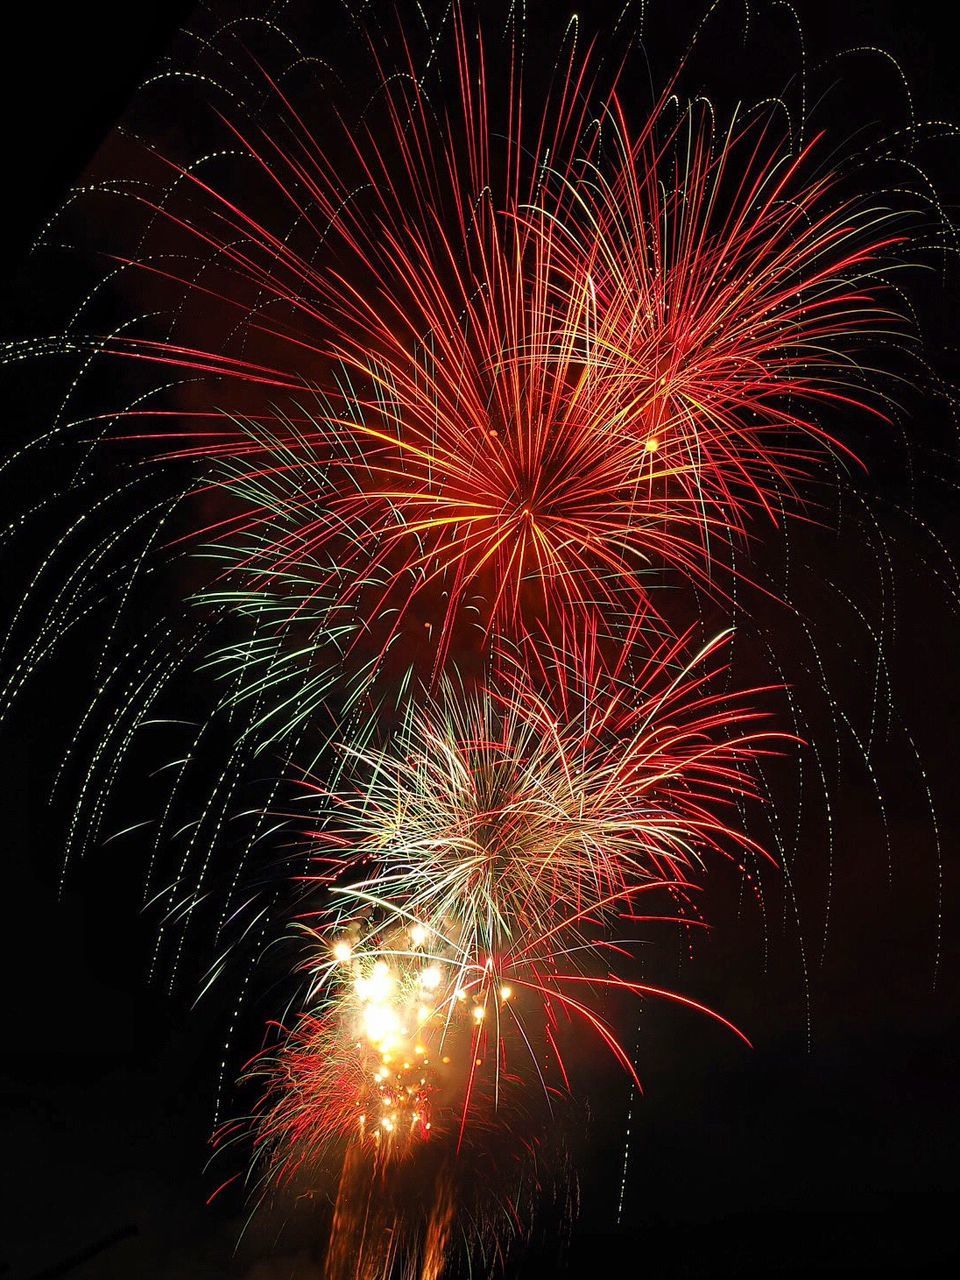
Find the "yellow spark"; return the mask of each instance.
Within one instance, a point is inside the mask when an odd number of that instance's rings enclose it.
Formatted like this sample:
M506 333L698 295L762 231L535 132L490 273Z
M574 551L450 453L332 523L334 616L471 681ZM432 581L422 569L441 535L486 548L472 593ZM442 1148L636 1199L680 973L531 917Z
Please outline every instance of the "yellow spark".
M434 965L430 965L421 972L420 979L421 985L428 990L436 990L439 986L442 980L442 974L438 966Z

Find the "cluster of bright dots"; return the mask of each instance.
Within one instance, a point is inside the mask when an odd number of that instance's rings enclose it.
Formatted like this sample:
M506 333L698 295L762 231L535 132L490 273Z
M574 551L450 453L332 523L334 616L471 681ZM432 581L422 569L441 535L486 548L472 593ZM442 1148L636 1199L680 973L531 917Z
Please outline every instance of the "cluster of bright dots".
M360 1135L378 1144L427 1138L432 1128L431 1101L451 1066L451 1024L471 1026L478 1035L486 1015L487 993L492 963L487 964L480 984L463 983L461 969L445 958L432 955L428 946L435 935L427 926L416 922L404 936L367 950L342 937L330 949L335 966L348 972L341 986L342 1003L356 1050L363 1056L370 1090L356 1101ZM496 989L501 1004L513 999L512 986L501 982ZM477 986L477 998L472 998L470 987Z

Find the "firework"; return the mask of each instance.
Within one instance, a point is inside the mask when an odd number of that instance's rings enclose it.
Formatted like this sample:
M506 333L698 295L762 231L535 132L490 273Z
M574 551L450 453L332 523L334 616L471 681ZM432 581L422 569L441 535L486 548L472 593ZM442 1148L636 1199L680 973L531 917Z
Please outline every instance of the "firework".
M731 1024L690 996L644 983L634 958L639 935L668 923L689 931L705 923L696 902L709 866L725 858L746 878L767 855L746 820L766 790L762 759L796 739L767 727L763 688L739 693L722 656L729 636L688 624L700 599L729 616L753 536L805 507L810 484L855 459L831 419L850 410L884 419L890 407L871 354L908 334L890 278L907 220L854 188L770 110L722 115L670 88L642 113L595 51L565 41L550 91L529 98L520 50L508 50L501 93L489 81L489 42L452 5L448 38L431 42L425 67L402 32L395 67L374 46L377 92L359 116L325 131L259 63L243 72L267 106L249 114L233 94L214 118L218 142L197 165L150 153L159 180L110 188L143 210L148 232L114 265L146 294L175 302L167 329L64 342L178 384L161 405L151 391L92 422L175 478L171 494L140 502L143 470L102 504L136 509L74 566L11 683L11 692L103 595L96 568L127 602L155 545L188 558L193 625L165 619L113 667L103 657L96 696L111 717L82 782L95 838L130 744L185 668L212 676L214 709L173 754L173 782L154 830L146 896L153 897L162 847L176 846L175 870L160 892L166 929L210 902L217 917L211 984L229 963L231 926L257 955L296 893L305 953L300 1011L246 1070L262 1091L249 1131L265 1184L316 1189L327 1170L338 1186L327 1263L329 1280L440 1277L455 1243L499 1261L563 1159L553 1120L576 1098L575 1059L603 1049L636 1081L636 1062L617 1034L617 1005L624 997L667 999ZM191 768L215 740L223 758L197 815L179 815ZM296 827L302 834L248 895L244 876L255 848ZM249 769L270 774L233 845L223 837ZM308 832L277 800L292 775L311 812ZM228 150L259 194L235 193L219 165ZM214 850L227 846L225 889L212 890ZM149 530L129 572L120 548Z
M488 92L484 42L456 13L454 88L440 114L412 63L384 78L377 111L332 148L322 146L278 85L267 85L277 115L271 130L225 121L233 146L269 180L277 213L314 238L309 250L243 209L213 181L178 167L170 200L135 196L172 240L162 259L128 263L197 302L213 294L260 360L180 343L123 339L106 344L116 355L217 380L236 413L203 412L182 438L154 432L166 458L202 468L204 505L220 513L187 536L206 543L213 578L199 594L211 615L238 614L241 631L211 659L232 704L248 708L254 739L268 742L366 697L396 703L419 684L434 686L448 665L482 667L491 644L545 627L560 635L599 629L617 637L642 613L657 630L677 626L659 588L681 579L719 595L759 512L777 520L799 501L800 481L829 470L847 451L819 417L842 406L883 414L883 393L862 373L862 355L903 331L884 278L903 226L894 213L845 193L840 176L818 166L816 144L797 149L772 117L715 124L710 109L664 96L635 130L629 125L615 78L604 88L590 55L563 54L556 89L539 112L525 112L520 69L512 67L505 103ZM210 255L199 281L175 269L177 254Z
M309 1182L343 1161L342 1203L364 1205L358 1239L403 1240L412 1257L467 1212L475 1215L468 1239L484 1235L475 1224L511 1218L512 1178L504 1181L504 1200L486 1189L482 1211L466 1185L449 1205L450 1182L493 1152L531 1153L571 1093L568 1053L584 1040L601 1045L635 1080L635 1068L609 1017L611 995L663 998L711 1014L692 998L639 981L632 958L638 937L655 923L701 924L694 899L705 865L717 855L743 864L764 855L738 823L738 806L756 796L752 765L778 742L748 700L718 692L722 636L691 658L677 645L632 666L629 652L612 664L543 644L504 663L501 686L474 698L447 683L432 702L414 709L386 750L349 746L340 789L308 788L323 817L314 834L316 882L333 902L309 925L307 1009L279 1045L256 1061L251 1074L267 1079L255 1138L276 1180ZM430 1223L386 1229L382 1218L411 1178L437 1210Z

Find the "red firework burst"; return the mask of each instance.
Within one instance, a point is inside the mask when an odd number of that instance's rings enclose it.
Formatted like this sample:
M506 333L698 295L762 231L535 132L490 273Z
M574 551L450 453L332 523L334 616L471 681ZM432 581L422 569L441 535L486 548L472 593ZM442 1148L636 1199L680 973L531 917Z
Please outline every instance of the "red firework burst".
M598 94L589 57L566 62L555 95L533 125L524 117L518 74L501 114L490 107L482 41L457 24L458 90L441 116L409 61L403 76L383 75L382 120L348 134L351 164L336 164L274 84L286 142L225 122L240 151L268 178L279 205L324 247L320 266L196 174L178 171L192 205L189 218L159 203L150 209L213 256L222 274L203 288L228 304L251 343L287 358L275 364L190 347L132 342L116 349L291 400L287 411L255 414L256 425L195 436L172 454L217 463L213 487L229 490L229 515L203 530L229 564L216 597L271 596L268 623L275 633L308 619L315 634L340 632L348 613L363 618L354 635L374 671L401 636L416 636L423 672L436 679L456 635L522 634L538 623L619 632L670 569L710 587L757 509L779 519L798 483L843 445L819 423L818 410L839 405L881 410L853 355L892 320L880 302L882 263L896 239L881 212L843 197L833 176L816 172L813 146L794 153L770 122L715 132L709 112L664 98L633 133L614 89ZM320 376L324 391L313 405L302 389ZM167 271L164 277L196 293L197 282Z

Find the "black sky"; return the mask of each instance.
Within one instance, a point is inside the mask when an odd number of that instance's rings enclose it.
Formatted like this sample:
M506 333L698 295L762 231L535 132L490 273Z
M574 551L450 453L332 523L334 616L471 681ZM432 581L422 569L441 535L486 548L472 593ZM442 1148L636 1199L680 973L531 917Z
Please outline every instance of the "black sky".
M860 771L841 776L833 801L838 818L832 926L823 964L816 946L809 956L812 1030L808 1033L802 962L790 926L775 925L766 969L757 922L721 881L714 892L715 934L682 972L687 988L731 1014L756 1042L752 1052L732 1046L711 1026L655 1011L643 1015L640 1065L647 1096L634 1102L625 1212L616 1220L628 1095L622 1080L603 1075L580 1165L583 1206L565 1262L569 1273L664 1277L953 1275L960 1260L957 1236L960 1035L958 873L960 698L955 619L920 538L897 526L894 551L901 591L896 643L889 657L904 720L913 729L935 796L943 847L942 923L938 923L937 861L921 783L900 742L880 753L893 867L888 876L884 821ZM243 1210L237 1197L204 1207L217 1179L204 1171L224 1010L194 1012L188 983L170 992L145 976L156 921L138 915L138 870L125 847L102 849L57 888L68 796L48 805L49 781L66 740L78 685L93 658L87 641L19 706L0 737L5 794L2 908L4 1052L0 1062L4 1187L0 1205L0 1274L15 1280L54 1274L73 1257L77 1276L93 1280L316 1276L309 1207L301 1207L276 1241L277 1220L256 1224L237 1255L233 1254ZM171 0L73 7L21 3L5 20L0 83L8 229L0 255L5 335L25 331L58 308L57 282L38 275L26 251L34 235L87 165L191 6ZM904 65L921 115L960 120L953 37L935 0L796 0L812 57L856 44L889 48ZM12 444L43 428L44 395L22 370L5 383L0 429ZM812 836L799 875L800 911L817 933L827 870L823 851ZM947 487L920 487L917 512L958 554L960 532ZM854 580L862 550L824 532L810 534L804 549L813 563L840 563ZM836 613L851 699L869 661L850 618ZM880 447L874 480L880 499L900 502L903 479ZM930 405L911 417L918 436L946 438L943 408ZM534 1249L518 1275L555 1275L557 1254L548 1241ZM659 26L681 28L701 5L660 5ZM928 289L944 346L957 308ZM597 26L620 5L582 4L578 11ZM317 4L316 45L322 51L326 34ZM731 2L731 28L743 17Z

